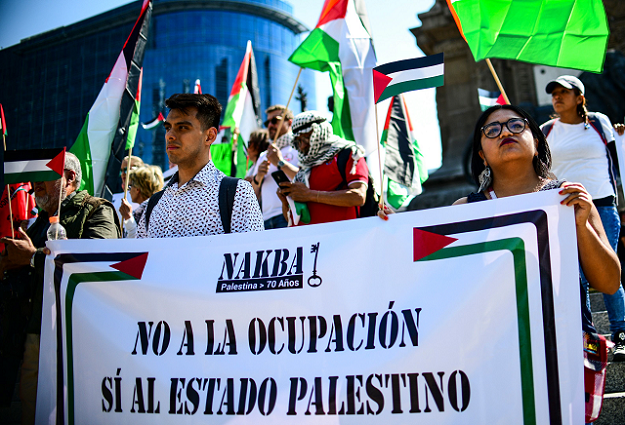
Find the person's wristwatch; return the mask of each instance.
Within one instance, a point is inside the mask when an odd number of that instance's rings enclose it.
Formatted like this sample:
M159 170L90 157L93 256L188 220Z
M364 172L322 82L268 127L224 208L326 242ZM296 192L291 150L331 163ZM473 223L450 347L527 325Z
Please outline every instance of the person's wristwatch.
M278 160L277 166L278 170L280 170L282 166L283 167L285 164L286 163L282 160L280 160L279 162Z

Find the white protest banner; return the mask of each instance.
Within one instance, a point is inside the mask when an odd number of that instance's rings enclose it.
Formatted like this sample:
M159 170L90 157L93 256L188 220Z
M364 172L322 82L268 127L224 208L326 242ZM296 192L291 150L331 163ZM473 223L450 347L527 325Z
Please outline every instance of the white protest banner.
M440 424L580 424L584 417L582 343L576 242L573 209L559 205L557 190L480 203L392 215L387 223L377 217L264 232L177 239L110 241L53 241L46 269L37 414L38 423L77 424L398 424L417 423Z

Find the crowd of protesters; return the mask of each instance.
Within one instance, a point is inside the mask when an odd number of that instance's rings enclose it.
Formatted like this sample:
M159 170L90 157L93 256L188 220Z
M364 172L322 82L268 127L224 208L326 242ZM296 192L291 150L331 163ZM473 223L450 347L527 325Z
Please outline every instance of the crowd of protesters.
M3 295L0 402L10 399L21 366L21 393L24 423L32 423L36 390L44 258L49 251L45 247L48 218L55 215L60 203L60 222L66 226L69 238L161 238L210 235L264 230L353 219L361 216L371 182L362 147L333 134L332 126L324 116L314 111L303 112L296 116L283 105L273 105L266 110L265 128L252 132L247 145L248 165L245 179L230 178L216 168L210 158L210 146L217 138L222 108L216 98L207 94L176 94L165 101L169 111L164 123L166 148L170 162L179 168L165 185L161 168L145 164L136 156L126 157L121 168L122 185L126 185L131 202L124 198L119 209L120 222L111 203L78 190L81 174L79 161L69 153L66 158L65 174L60 180L12 187L11 197L23 197L14 229L1 229L5 247L0 264L6 284L16 286L19 278L32 282L16 291L16 297L29 302L19 305ZM485 111L479 119L474 132L472 167L478 190L455 204L482 201L550 189L560 189L563 204L574 208L580 264L580 288L584 332L595 333L587 299L588 285L605 294L612 330L615 361L625 360L625 306L618 259L615 252L620 226L616 205L616 191L609 144L614 142L613 128L606 116L586 111L583 84L575 77L563 76L549 83L546 89L552 96L557 118L543 125L542 130L529 114L516 106L496 106ZM625 127L617 125L614 130L622 134ZM35 204L40 210L36 219ZM386 210L379 216L387 219Z

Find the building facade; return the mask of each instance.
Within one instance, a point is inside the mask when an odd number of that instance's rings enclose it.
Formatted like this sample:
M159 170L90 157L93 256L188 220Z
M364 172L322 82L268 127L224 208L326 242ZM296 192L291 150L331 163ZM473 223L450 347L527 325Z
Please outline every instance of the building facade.
M143 65L144 66L140 122L148 122L165 110L164 101L174 93L193 92L195 80L200 80L203 93L213 94L225 107L233 83L244 56L247 41L251 40L255 55L259 80L262 110L274 103L286 103L299 68L286 61L301 41L301 33L309 30L292 17L292 5L282 0L154 0L152 18ZM114 64L139 13L143 1L137 1L77 23L25 39L18 44L0 51L0 62L4 64L0 84L0 99L5 111L9 131L7 149L29 149L71 146L79 133L87 114ZM148 163L168 167L164 145L164 132L162 127L149 131L139 127L133 152ZM314 75L305 69L298 84L308 93L315 93ZM308 108L315 108L314 96L309 96ZM292 108L299 113L299 105L295 103Z

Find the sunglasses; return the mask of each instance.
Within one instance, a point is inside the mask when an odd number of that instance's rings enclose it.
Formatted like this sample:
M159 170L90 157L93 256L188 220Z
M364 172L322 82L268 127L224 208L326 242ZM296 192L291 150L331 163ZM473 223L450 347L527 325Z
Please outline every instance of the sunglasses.
M269 124L275 125L279 123L278 122L282 120L282 117L280 116L276 116L269 120L269 119L264 122L264 126L268 128Z

